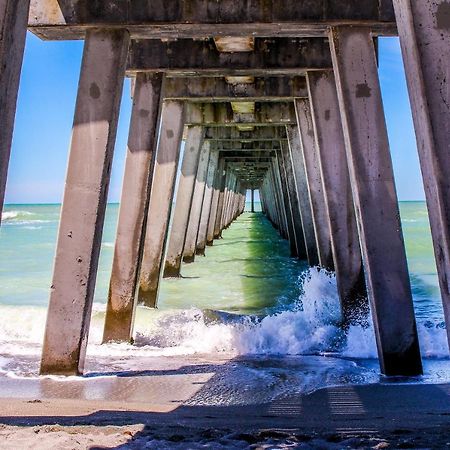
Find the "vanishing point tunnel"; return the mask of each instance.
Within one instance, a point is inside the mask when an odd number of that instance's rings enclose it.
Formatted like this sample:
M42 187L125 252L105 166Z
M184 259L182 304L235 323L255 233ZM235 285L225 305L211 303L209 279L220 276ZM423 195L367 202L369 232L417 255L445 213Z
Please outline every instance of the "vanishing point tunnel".
M26 30L45 40L85 40L41 366L42 374L80 374L83 370L124 76L132 78L133 106L103 341L131 341L136 303L156 307L160 277L178 277L181 265L202 254L243 211L246 190L259 191L264 213L283 237L289 240L292 256L306 260L312 265L335 271L343 314L342 327L349 326L370 303L382 373L389 375L418 375L422 369L410 284L377 69L377 39L381 36L400 36L423 176L447 328L450 337L450 56L450 2L443 0L161 0L0 0L0 205L3 203ZM177 168L182 172L175 193Z

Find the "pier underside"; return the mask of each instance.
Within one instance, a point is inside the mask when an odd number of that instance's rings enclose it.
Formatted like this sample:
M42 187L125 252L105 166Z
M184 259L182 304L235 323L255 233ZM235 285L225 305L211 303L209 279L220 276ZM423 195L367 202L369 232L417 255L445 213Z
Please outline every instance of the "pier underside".
M450 87L450 40L449 3L443 0L257 1L167 0L163 1L5 0L0 7L0 139L0 206L3 201L26 28L43 40L84 39L84 49L41 365L41 374L79 375L83 373L124 77L131 77L133 103L103 341L132 342L137 304L156 309L162 278L179 278L187 264L195 263L219 243L223 232L244 213L247 192L254 210L255 192L259 194L263 214L288 244L291 257L335 274L342 313L342 332L372 316L381 372L386 375L421 375L421 356L377 67L377 38L399 34L407 75L447 327L450 338Z

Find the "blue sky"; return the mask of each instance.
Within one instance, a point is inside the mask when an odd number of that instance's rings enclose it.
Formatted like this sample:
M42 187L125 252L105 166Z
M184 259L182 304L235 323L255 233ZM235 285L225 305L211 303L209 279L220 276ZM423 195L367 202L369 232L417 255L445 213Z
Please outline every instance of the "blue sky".
M61 201L65 174L83 45L81 41L59 42L43 42L28 32L18 105L6 196L6 203L56 203ZM423 200L424 195L417 154L416 145L399 46L397 38L382 38L380 42L380 74L399 199L404 200ZM129 81L127 79L124 88L109 197L110 201L119 201L131 106Z

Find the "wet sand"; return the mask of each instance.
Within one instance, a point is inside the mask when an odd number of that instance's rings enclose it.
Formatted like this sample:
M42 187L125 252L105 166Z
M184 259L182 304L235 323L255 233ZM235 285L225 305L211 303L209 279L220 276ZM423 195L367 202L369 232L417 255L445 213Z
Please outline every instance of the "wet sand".
M197 374L185 373L181 370L156 376L149 375L112 378L98 378L88 393L79 381L1 379L0 420L0 448L5 449L40 449L153 448L157 449L234 448L432 448L441 449L450 448L450 384L433 385L396 383L329 387L307 394L281 396L271 401L248 404L208 405L190 401L208 384L209 372L201 369ZM33 392L25 384L38 383L40 387ZM22 398L13 397L12 393L22 391Z

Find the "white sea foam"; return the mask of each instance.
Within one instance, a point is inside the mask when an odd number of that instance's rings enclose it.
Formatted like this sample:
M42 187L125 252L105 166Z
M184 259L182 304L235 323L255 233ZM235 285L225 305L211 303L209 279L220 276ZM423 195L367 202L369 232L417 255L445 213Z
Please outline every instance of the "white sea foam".
M261 319L254 316L239 316L213 311L203 311L195 308L184 310L153 310L140 307L137 316L135 345L121 344L101 345L105 308L104 304L94 304L91 327L88 355L113 360L131 357L177 356L198 354L257 355L302 355L334 353L341 356L366 359L377 357L373 327L352 326L346 336L339 327L340 310L335 278L323 271L311 269L303 279L303 292L297 304L290 310L278 311ZM0 353L8 358L12 356L40 355L46 316L45 308L34 307L0 306ZM418 328L422 352L425 357L448 358L448 349L444 325L427 322L418 322Z
M13 210L9 211L3 211L2 214L2 221L10 221L16 219L20 217L32 216L36 214L33 213L28 211L22 210Z

